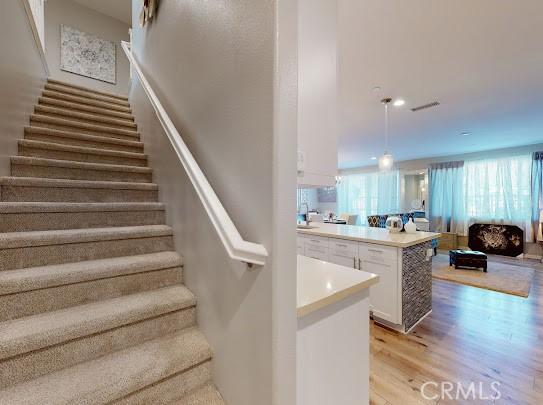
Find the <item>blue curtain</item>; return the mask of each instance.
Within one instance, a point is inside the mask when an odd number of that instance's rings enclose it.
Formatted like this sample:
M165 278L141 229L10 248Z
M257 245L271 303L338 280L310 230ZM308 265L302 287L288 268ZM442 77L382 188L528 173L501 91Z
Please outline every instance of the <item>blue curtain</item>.
M338 213L358 214L358 225L367 225L367 215L399 213L400 207L400 181L399 170L383 173L368 173L343 175L337 189Z
M537 240L537 234L541 232L540 225L540 213L543 208L543 152L535 152L532 156L531 185L531 203L532 211L531 216L533 241ZM543 238L543 235L539 236Z
M436 232L450 232L463 234L465 226L464 194L464 161L455 161L451 162L439 163L430 165L429 170L429 213L431 229Z

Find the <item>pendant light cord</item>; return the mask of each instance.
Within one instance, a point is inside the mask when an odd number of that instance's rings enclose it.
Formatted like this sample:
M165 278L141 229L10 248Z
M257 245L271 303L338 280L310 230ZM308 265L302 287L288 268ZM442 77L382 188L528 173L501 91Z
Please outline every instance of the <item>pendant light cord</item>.
M388 102L386 102L385 105L385 154L389 153L388 152L388 128L389 124L388 119Z

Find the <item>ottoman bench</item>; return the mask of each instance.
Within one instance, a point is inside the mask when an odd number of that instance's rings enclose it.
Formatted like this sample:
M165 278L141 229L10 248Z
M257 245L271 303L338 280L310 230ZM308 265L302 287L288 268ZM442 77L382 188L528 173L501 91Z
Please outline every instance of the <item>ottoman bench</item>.
M484 272L487 272L487 258L486 254L478 251L464 250L450 250L449 253L449 262L450 266L455 266L455 269L458 269L459 267L482 268Z

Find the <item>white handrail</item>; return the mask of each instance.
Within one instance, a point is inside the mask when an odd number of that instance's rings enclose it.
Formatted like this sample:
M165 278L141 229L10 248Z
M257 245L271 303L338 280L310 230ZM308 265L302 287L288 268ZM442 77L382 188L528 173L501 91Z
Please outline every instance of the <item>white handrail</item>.
M251 267L253 264L264 265L268 254L263 245L245 241L241 236L191 153L148 82L135 58L131 51L129 43L122 41L121 45L138 77L160 122L197 193L226 250L231 258L246 263Z

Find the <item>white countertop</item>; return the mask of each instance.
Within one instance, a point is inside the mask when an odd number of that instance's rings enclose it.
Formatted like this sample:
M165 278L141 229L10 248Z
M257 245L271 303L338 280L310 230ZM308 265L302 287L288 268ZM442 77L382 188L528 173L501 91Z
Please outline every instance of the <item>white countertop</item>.
M364 226L340 225L313 222L309 225L316 227L312 229L297 229L297 232L301 234L336 238L378 244L403 248L411 246L438 238L442 235L437 233L418 231L412 235L405 232L397 233L389 233L388 229Z
M375 284L379 281L379 276L372 273L366 272L303 256L298 255L297 260L297 313L298 317L302 317L327 306L340 301Z

